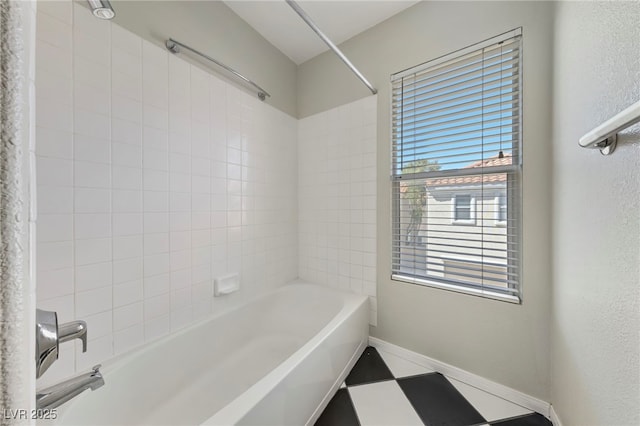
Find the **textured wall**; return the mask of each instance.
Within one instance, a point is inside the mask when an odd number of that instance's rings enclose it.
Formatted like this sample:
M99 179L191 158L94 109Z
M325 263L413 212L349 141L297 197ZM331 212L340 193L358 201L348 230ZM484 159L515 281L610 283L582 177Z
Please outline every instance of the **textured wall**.
M39 382L41 386L179 329L208 314L291 280L297 276L297 175L296 120L222 80L110 22L95 19L85 7L73 3L43 2L37 14L37 181L38 205L37 244L38 266L37 298L39 308L58 311L60 322L81 319L88 321L88 353L81 353L78 342L62 344L60 358ZM241 292L213 300L213 278L232 272L241 273Z
M376 96L372 96L300 120L298 136L299 192L299 227L299 276L310 281L369 296L370 300L370 323L375 326L377 316L376 277Z
M31 195L35 144L33 134L35 111L35 42L36 2L0 2L0 78L2 89L0 108L1 119L0 134L0 259L0 408L7 410L0 420L3 425L29 424L26 414L34 408L35 370L35 341L33 337L35 310L35 283L33 270L35 250L32 240L35 230L35 214ZM18 410L25 410L22 416Z
M378 89L377 123L377 278L378 326L370 330L374 336L456 366L545 400L549 400L550 237L551 82L552 78L553 4L548 2L430 2L421 2L347 41L340 46L350 59ZM519 27L523 26L523 149L524 157L523 180L523 305L516 305L390 280L391 255L390 114L390 77L393 73ZM299 116L304 117L368 96L367 90L333 54L327 52L299 66L298 95Z
M640 99L640 2L559 2L557 8L555 44L553 194L553 249L554 253L552 347L552 403L564 425L640 425L640 126L621 132L619 146L612 156L604 157L596 150L588 150L578 147L577 140L586 132Z

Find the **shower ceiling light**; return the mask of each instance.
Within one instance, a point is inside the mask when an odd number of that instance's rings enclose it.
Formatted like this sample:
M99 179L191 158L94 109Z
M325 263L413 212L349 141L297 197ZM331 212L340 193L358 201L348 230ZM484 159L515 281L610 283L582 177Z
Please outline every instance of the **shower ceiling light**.
M115 13L109 1L107 0L87 0L94 16L100 19L107 20L114 19Z

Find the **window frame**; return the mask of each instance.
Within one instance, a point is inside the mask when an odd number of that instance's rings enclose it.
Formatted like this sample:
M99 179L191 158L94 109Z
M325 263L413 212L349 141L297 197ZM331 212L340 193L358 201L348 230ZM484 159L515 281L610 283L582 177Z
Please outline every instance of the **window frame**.
M503 291L486 290L483 286L474 287L461 284L452 284L426 276L417 276L394 272L395 258L402 255L396 250L400 250L392 236L392 263L391 280L437 288L460 293L517 304L522 304L523 287L522 282L522 177L523 163L522 154L523 114L522 110L523 84L522 77L523 69L522 48L523 40L521 27L484 41L450 53L392 75L391 79L392 83L401 76L419 72L413 70L417 68L428 69L426 65L431 63L435 66L465 53L481 49L496 43L501 37L503 41L519 38L518 75L518 90L514 92L517 97L516 103L519 110L517 115L518 136L511 140L514 158L512 167L502 167L486 173L506 173L506 193L504 197L507 207L507 220L501 220L500 195L495 197L496 209L494 220L495 226L505 228L516 226L513 234L506 232L506 252L509 253L510 247L517 247L514 261L509 255L506 263L507 277L515 276L515 285L508 284L507 289L513 289L511 295L508 290ZM393 167L392 180L392 235L401 235L400 207L401 203L400 186L401 178L396 178L397 169L395 141L392 124L391 131L392 163ZM456 225L474 224L477 220L474 206L477 201L471 194L471 220L456 219L456 205L452 202L452 223ZM427 173L418 173L418 176L410 180L424 179ZM459 175L445 172L441 175L450 176L459 176L465 173ZM489 267L497 266L487 262L481 263ZM394 120L393 104L391 110L391 120Z

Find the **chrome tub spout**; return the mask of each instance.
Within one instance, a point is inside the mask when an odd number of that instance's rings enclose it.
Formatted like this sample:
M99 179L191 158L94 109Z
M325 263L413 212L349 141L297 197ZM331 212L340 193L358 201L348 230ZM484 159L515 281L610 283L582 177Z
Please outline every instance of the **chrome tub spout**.
M102 366L96 365L91 372L77 376L60 383L38 391L36 393L36 405L37 409L53 409L70 400L84 391L88 389L95 390L104 385L104 380L102 375L98 369Z

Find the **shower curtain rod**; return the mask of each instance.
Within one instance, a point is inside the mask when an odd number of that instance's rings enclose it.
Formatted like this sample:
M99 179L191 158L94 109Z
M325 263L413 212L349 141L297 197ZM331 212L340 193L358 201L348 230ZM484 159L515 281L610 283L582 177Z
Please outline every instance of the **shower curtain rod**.
M180 52L180 48L183 48L212 62L224 69L255 88L258 92L257 96L263 102L267 96L270 97L270 94L260 86L237 71L230 67L207 55L171 38L169 38L165 43L166 48L173 53L176 54Z
M356 68L342 52L318 27L300 6L293 0L285 0L289 5L307 24L350 69L369 89L374 95L378 92L357 68Z

